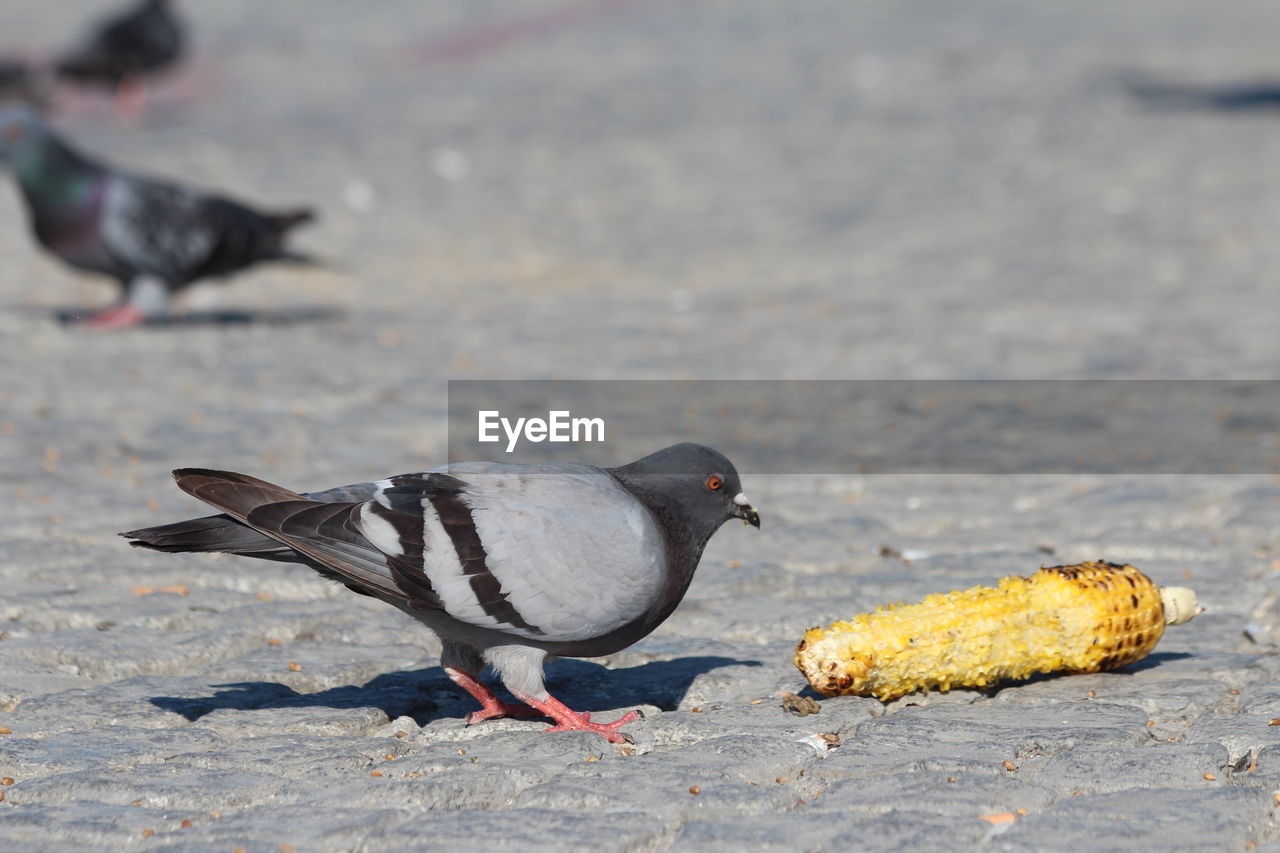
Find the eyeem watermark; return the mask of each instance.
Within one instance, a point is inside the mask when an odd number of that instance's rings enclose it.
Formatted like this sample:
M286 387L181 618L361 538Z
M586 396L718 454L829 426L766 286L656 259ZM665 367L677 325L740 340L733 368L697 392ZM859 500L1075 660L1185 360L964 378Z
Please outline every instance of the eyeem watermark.
M510 419L502 416L500 410L482 410L477 412L478 424L477 441L484 443L500 442L499 428L506 435L506 453L512 453L521 439L535 443L546 441L558 443L604 442L605 423L603 418L573 417L569 410L549 410L546 419L535 417Z
M741 474L782 474L1280 474L1280 380L866 380L450 380L449 385L449 461L585 463L610 467L679 441L699 442L729 454Z

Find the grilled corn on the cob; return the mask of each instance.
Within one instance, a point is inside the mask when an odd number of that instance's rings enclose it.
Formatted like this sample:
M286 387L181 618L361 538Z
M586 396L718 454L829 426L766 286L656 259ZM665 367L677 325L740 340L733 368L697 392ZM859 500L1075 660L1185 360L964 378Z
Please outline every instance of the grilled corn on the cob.
M827 695L871 695L885 701L922 689L985 686L1004 679L1017 679L1048 672L1094 672L1135 662L1149 653L1161 638L1166 624L1181 624L1200 612L1191 589L1159 587L1133 566L1090 561L1079 565L1042 568L1030 578L1013 576L1001 579L997 588L975 587L966 591L931 595L918 604L891 606L807 632L797 649L795 663L816 690Z

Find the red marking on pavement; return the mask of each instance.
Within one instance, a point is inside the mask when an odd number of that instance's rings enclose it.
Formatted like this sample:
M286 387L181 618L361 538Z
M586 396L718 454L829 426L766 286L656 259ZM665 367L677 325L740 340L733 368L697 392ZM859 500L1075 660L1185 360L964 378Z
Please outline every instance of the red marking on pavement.
M447 35L412 53L412 61L419 64L462 64L497 51L510 44L553 32L561 31L641 5L652 4L653 0L573 0L554 7L519 17L488 22Z

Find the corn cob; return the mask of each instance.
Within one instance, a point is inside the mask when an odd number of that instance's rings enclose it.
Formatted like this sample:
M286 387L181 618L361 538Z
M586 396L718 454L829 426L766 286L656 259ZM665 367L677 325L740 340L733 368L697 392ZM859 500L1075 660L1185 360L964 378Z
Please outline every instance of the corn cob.
M987 686L1001 680L1025 678L1039 672L1094 672L1134 663L1154 649L1167 624L1181 624L1200 612L1191 589L1158 587L1134 566L1090 561L1079 565L1042 568L1030 578L1014 576L1001 579L995 589L980 586L961 592L929 595L919 604L890 606L833 624L830 629L812 628L798 645L795 662L815 690L827 695L870 695L886 701L921 689Z

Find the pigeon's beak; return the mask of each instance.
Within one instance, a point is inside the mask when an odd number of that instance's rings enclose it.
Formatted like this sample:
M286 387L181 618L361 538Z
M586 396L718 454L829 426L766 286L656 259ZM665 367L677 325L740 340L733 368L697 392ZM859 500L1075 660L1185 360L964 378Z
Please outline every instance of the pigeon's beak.
M749 501L744 494L740 493L732 499L735 506L734 515L744 520L744 522L758 529L760 528L760 519L759 514L755 508L751 506Z

